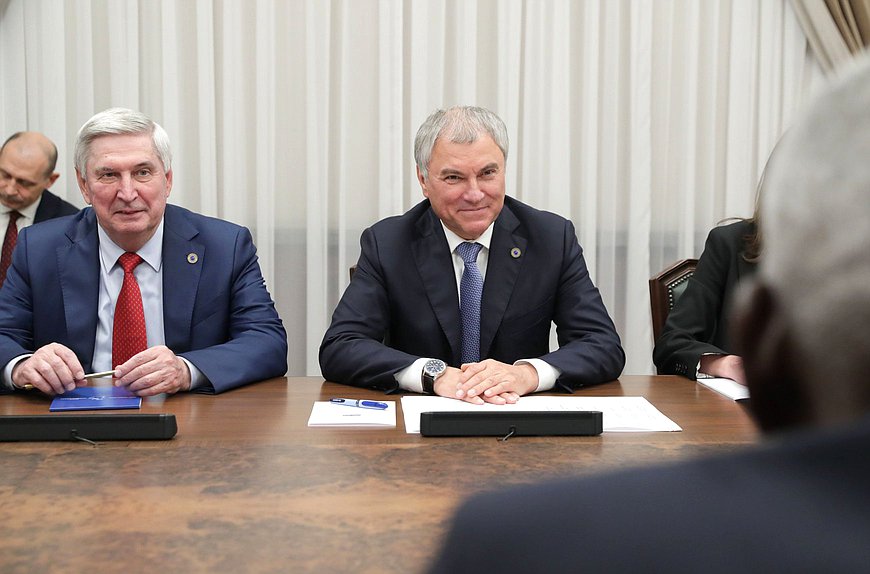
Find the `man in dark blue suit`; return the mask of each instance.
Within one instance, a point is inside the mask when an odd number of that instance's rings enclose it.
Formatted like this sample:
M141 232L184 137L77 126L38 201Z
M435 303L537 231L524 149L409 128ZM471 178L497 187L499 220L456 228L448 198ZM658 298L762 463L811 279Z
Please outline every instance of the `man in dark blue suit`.
M624 353L612 322L590 278L571 222L554 214L537 210L505 195L505 165L508 143L505 125L494 113L478 107L458 107L434 112L419 129L414 145L418 179L426 199L402 216L387 218L364 231L361 240L361 253L353 279L338 304L320 350L321 369L326 380L393 391L398 388L456 398L475 403L513 403L524 394L556 387L566 390L615 379L624 367ZM549 336L552 322L557 326L559 349L550 351ZM476 277L478 291L464 291L467 278ZM465 249L472 250L467 262L460 253ZM477 307L468 314L469 301Z
M0 287L4 283L13 250L17 240L17 232L33 224L59 217L76 213L79 209L47 190L58 180L59 175L55 170L58 155L56 147L52 141L43 134L36 132L16 132L7 139L0 148L0 233L5 234L2 240L3 252L0 258Z
M478 496L461 507L432 573L496 572L673 573L867 572L870 561L870 285L870 137L870 60L857 73L842 81L787 133L770 164L762 206L766 248L757 275L738 291L733 340L744 363L753 413L764 430L778 433L761 446L739 452L666 466L551 482Z
M96 114L80 129L75 148L76 175L84 200L91 206L72 217L55 220L22 231L6 283L0 295L0 360L5 388L35 388L50 395L84 385L86 371L114 371L115 383L143 396L189 390L214 393L286 373L287 338L260 271L250 233L246 228L166 204L172 185L171 152L166 131L139 112L116 108ZM144 322L140 348L127 359L118 360L118 339L135 331L136 322L117 322L116 305L129 280L135 287ZM126 254L138 261L128 278L119 261Z

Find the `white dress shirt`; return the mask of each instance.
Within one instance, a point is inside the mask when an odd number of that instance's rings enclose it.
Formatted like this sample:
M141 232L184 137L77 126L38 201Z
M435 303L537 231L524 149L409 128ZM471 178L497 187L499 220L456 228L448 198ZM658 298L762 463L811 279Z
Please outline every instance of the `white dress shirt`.
M102 227L98 223L100 266L100 279L97 326L92 367L97 372L112 370L112 350L114 315L115 306L123 284L124 272L117 260L125 251L111 240ZM164 223L162 219L154 234L145 245L136 252L144 261L133 270L141 293L146 326L147 347L165 345L163 301L162 254ZM188 366L191 376L191 390L205 383L205 377L193 364L181 357Z
M21 209L17 209L20 216L16 222L16 227L19 232L23 229L33 224L36 212L41 202L42 196L41 194L33 203L26 207ZM13 210L4 206L0 206L0 234L4 234L9 222L9 213ZM0 244L4 240L0 237Z

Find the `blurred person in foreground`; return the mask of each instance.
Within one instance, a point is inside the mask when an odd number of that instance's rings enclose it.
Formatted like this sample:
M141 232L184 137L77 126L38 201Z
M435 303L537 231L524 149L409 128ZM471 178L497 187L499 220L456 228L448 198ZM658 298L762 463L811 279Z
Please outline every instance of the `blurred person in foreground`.
M786 135L771 162L762 204L766 250L757 276L738 292L733 325L736 350L743 357L753 414L769 436L763 444L737 453L662 466L545 483L476 497L461 507L432 572L759 572L861 572L870 564L870 275L870 101L870 68L866 59L858 70L835 84Z

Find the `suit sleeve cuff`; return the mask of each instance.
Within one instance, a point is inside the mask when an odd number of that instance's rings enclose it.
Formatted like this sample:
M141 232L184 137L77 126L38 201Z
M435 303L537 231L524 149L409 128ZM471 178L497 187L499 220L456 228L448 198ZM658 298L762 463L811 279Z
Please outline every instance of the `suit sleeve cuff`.
M515 362L514 365L529 364L534 367L537 372L538 378L538 387L532 392L537 392L551 390L555 385L556 381L561 373L560 371L548 363L540 359L523 359Z
M422 380L422 370L428 358L419 358L409 366L397 372L394 376L400 388L407 391L418 393L423 393Z
M19 389L12 383L12 372L15 366L22 361L32 356L32 354L25 354L14 358L7 363L3 371L3 386L8 390L15 390Z

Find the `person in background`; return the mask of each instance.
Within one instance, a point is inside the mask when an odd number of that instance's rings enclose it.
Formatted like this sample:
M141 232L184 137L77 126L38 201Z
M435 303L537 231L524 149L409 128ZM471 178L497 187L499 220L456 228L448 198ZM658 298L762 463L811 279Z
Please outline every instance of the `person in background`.
M739 283L755 274L762 247L758 199L753 217L714 228L710 232L694 273L689 279L685 289L668 315L660 337L655 343L653 358L660 374L678 374L692 379L710 377L728 378L745 385L745 376L741 357L735 354L729 336L727 319L733 294Z
M55 171L58 153L55 144L43 134L36 132L16 132L7 139L0 148L0 230L5 230L0 261L0 287L4 283L19 231L30 225L58 217L75 214L79 209L47 190L60 176Z
M507 130L499 116L480 107L455 107L434 112L420 127L414 143L418 180L426 199L401 216L384 219L363 232L357 271L337 306L319 351L323 377L331 381L392 391L397 389L441 395L474 403L515 403L521 395L556 387L565 390L615 379L621 372L626 358L613 324L591 279L571 222L555 214L540 211L505 195L505 165L508 147ZM548 339L553 321L557 327L559 348L551 352Z
M785 136L770 163L762 203L766 249L757 274L743 284L735 300L733 350L743 358L752 412L763 430L774 436L760 445L737 452L663 466L558 481L478 496L461 507L431 573L498 572L670 572L675 573L864 572L870 560L870 333L870 142L870 59L815 103Z
M76 176L83 199L89 206L72 217L53 220L22 231L0 299L0 365L6 390L34 388L47 394L59 394L85 384L85 373L113 371L114 383L140 396L191 390L216 393L259 380L283 375L287 369L286 333L262 277L250 232L246 228L166 204L173 184L170 143L165 130L142 113L114 107L94 115L79 131L75 147Z

